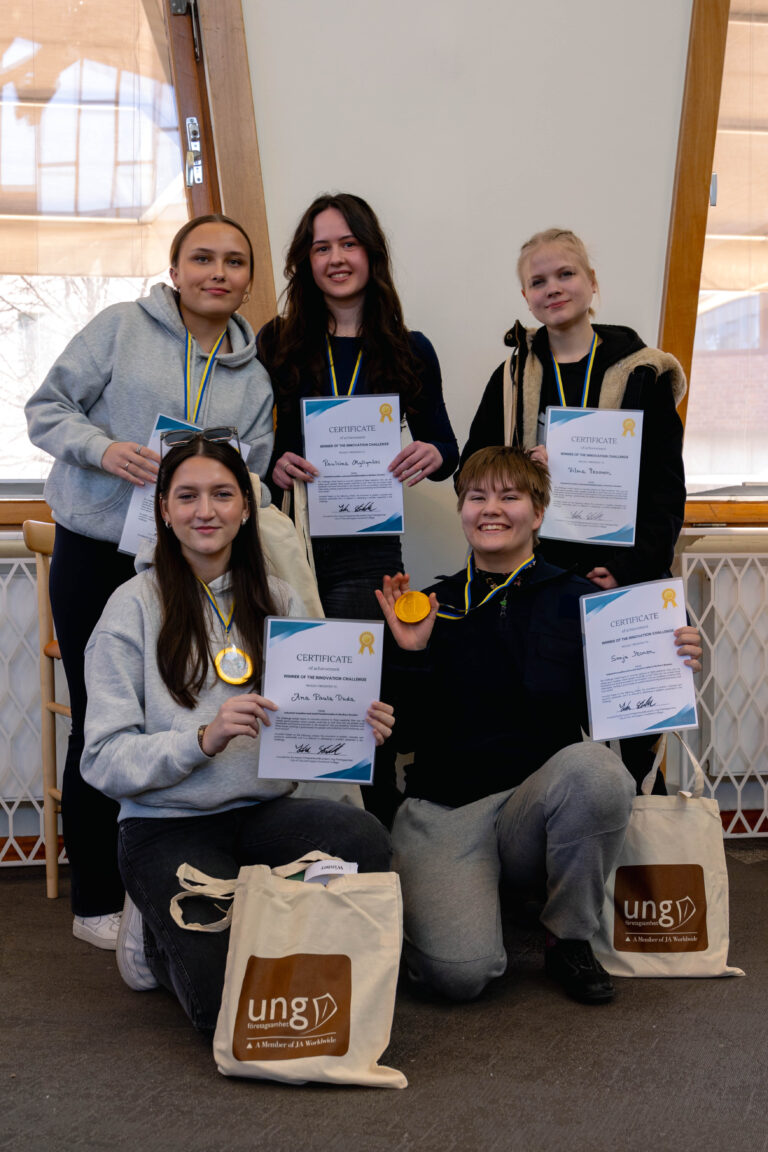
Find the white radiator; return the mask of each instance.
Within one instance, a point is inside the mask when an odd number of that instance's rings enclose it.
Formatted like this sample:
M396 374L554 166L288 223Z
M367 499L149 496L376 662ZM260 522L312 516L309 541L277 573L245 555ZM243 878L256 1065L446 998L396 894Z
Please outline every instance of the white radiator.
M0 866L43 863L42 859L34 859L43 844L42 779L40 735L40 703L35 561L25 548L20 533L2 533L0 537ZM63 768L69 720L57 720L58 765ZM57 698L66 702L66 681L61 669L57 668Z
M768 836L768 540L763 536L739 535L730 537L721 535L704 536L680 555L690 617L703 636L703 670L698 679L699 730L684 733L705 770L710 791L726 815L725 836ZM681 770L685 784L685 765Z

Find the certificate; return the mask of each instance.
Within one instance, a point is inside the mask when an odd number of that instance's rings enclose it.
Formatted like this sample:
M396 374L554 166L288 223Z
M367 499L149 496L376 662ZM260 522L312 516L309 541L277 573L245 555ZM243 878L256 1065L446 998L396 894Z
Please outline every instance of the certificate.
M638 411L547 407L546 441L552 493L539 533L541 537L590 543L630 546L634 544L642 433L643 412Z
M120 541L118 547L119 551L135 555L144 541L154 542L156 537L154 510L155 483L145 482L143 487L134 486L132 491ZM188 429L201 430L198 426L187 421L159 414L156 420L147 447L162 455L161 433L166 430ZM240 448L246 458L248 453L248 445L241 443ZM233 439L229 442L237 449L237 441Z
M672 578L584 596L580 602L583 634L590 730L593 740L605 740L697 726L696 701L692 671L678 654L674 641L674 630L687 624L682 580Z
M318 469L319 475L307 487L307 496L311 536L388 535L403 533L403 485L386 469L401 449L399 397L395 394L330 398L310 398L302 400L305 457Z
M365 717L369 706L379 698L384 622L324 620L268 617L265 624L263 695L278 705L279 711L270 714L270 726L261 726L258 777L268 779L318 780L365 784L372 783L375 742L374 732Z

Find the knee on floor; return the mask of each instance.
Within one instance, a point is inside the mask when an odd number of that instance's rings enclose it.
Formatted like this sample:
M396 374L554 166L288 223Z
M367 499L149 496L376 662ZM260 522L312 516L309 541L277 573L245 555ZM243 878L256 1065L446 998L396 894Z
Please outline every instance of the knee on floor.
M491 981L503 974L506 968L506 956L496 957L484 957L467 961L444 961L427 956L406 944L404 953L409 974L416 983L422 984L448 999L456 1001L468 1001L477 998Z

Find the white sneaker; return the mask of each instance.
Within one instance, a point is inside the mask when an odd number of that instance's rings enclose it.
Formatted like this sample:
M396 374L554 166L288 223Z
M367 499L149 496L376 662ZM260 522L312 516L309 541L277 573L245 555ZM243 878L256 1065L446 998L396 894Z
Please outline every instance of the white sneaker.
M118 969L123 980L131 989L138 991L150 990L159 987L158 982L151 971L147 962L144 943L143 920L139 911L127 893L117 940L116 956Z
M99 916L85 917L75 916L73 922L73 934L76 938L89 943L101 949L114 951L116 947L122 912L115 912Z

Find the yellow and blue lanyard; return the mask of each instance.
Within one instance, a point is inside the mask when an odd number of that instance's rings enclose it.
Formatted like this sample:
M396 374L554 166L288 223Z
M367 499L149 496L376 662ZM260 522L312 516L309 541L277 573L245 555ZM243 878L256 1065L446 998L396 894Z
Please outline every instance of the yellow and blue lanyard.
M588 362L585 374L580 408L586 408L592 370L594 362L597 344L597 334L594 332ZM558 393L561 407L568 407L565 396L563 384L559 364L551 352L552 361L554 368Z
M232 622L235 604L234 599L227 617L225 618L218 606L216 599L208 586L204 581L200 580L200 582L210 605L221 623L224 630L225 636L228 640Z
M329 336L326 333L326 349L330 375L332 390L334 397L340 396L336 374L331 343ZM358 381L362 357L362 347L358 353L347 394L349 396L353 395Z
M192 372L193 354L193 337L187 330L185 361L185 420L192 423L197 423L204 394L207 386L212 375L215 358L226 335L226 328L219 337L210 353L204 369L201 381L196 396L193 400Z
M452 606L445 606L438 611L437 616L447 620L456 620L465 618L468 613L475 608L479 608L488 602L499 593L510 586L523 571L533 565L535 561L533 554L517 567L507 578L504 582L493 589L476 605L471 604L472 598L471 587L475 572L474 556L471 552L467 562L466 572L467 576L464 593L464 609L453 608Z

